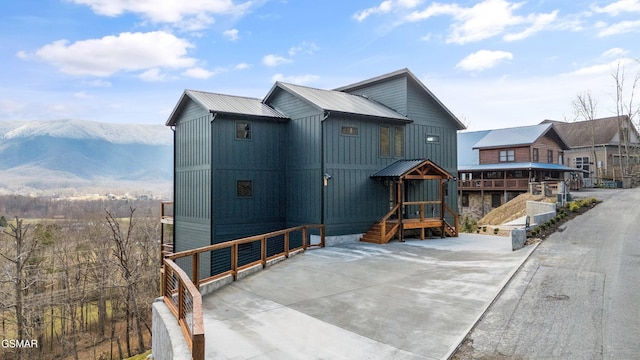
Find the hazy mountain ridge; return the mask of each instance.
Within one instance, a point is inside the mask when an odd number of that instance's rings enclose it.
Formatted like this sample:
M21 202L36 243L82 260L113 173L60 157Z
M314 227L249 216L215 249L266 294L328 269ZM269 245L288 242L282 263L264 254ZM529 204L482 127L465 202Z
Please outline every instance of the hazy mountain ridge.
M172 131L164 125L113 124L79 120L57 120L55 121L0 121L0 193L34 193L38 194L57 193L100 193L107 192L170 193L173 170L173 156Z

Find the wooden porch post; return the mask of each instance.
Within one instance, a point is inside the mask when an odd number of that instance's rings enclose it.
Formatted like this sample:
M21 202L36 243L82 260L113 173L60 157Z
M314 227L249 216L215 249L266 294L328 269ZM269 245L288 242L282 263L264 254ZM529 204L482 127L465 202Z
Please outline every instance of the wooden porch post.
M403 215L404 207L403 192L404 184L401 178L398 182L397 185L397 198L398 202L400 205L398 209L398 213L399 233L399 237L398 237L400 242L404 242L403 225Z
M440 208L441 232L441 238L445 238L445 230L444 215L445 207L444 186L446 186L446 180L441 179L440 182L440 203L441 201Z

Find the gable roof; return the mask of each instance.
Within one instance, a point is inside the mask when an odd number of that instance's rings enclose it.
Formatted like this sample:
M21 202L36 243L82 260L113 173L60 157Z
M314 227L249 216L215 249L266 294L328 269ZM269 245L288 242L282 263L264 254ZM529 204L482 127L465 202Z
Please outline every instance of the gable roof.
M320 110L332 112L353 114L383 118L405 122L412 122L412 120L401 114L379 103L365 97L332 90L325 90L280 82L276 82L263 101L267 103L274 94L277 89L281 89L306 102L312 106Z
M349 92L378 83L388 81L395 78L404 77L416 84L423 93L435 101L444 111L448 115L450 119L456 123L458 130L466 129L466 126L442 103L407 67L399 70L386 74L352 84L333 89L336 91L345 92Z
M388 178L396 180L406 178L414 179L423 178L454 179L454 176L429 159L413 159L409 160L401 159L403 160L398 160L369 177L379 179L384 178Z
M167 126L174 125L177 120L176 116L186 104L188 100L191 100L210 112L215 113L229 114L285 120L289 118L288 117L265 104L259 99L255 98L227 95L200 91L190 90L185 90L182 95L176 106L173 110L166 123Z
M602 118L591 120L572 122L571 123L551 120L544 120L541 124L553 124L557 131L566 142L569 147L581 147L594 145L596 146L601 145L618 144L617 135L619 130L618 119L629 123L628 117L626 116Z
M557 134L552 124L548 123L538 125L517 127L492 130L474 145L473 149L521 146L531 145L544 135L551 131ZM561 136L558 136L562 148L566 149L568 146Z

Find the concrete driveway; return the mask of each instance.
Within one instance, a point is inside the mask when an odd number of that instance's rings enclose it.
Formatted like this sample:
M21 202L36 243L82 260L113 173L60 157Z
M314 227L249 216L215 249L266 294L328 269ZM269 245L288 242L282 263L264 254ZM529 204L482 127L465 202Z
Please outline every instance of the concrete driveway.
M458 238L419 240L409 240L404 243L393 242L385 245L355 243L308 251L226 286L204 298L206 359L447 359L497 295L533 250L533 246L512 252L510 238L482 235L463 234Z

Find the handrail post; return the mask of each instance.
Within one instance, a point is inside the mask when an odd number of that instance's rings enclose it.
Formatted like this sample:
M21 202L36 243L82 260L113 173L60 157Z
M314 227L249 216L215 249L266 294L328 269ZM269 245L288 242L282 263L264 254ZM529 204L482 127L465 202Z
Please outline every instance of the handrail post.
M199 254L201 253L194 253L192 257L192 281L194 285L198 288L199 288L199 267L200 269L199 262Z
M302 229L302 242L303 248L305 251L308 247L307 236L307 226L303 226Z
M264 237L260 239L261 249L261 260L263 269L266 268L266 245L266 237Z
M285 258L288 258L289 256L289 232L285 232L287 233L284 233L284 244Z
M320 230L321 244L321 248L324 248L325 246L325 229L324 224L321 224Z
M184 285L181 279L178 282L178 321L179 321L185 318L184 309Z
M232 276L234 281L238 280L237 279L238 255L238 247L237 243L234 243L231 247L231 252L232 252L231 256L231 260Z

